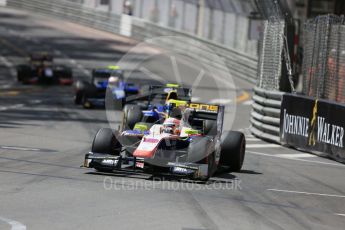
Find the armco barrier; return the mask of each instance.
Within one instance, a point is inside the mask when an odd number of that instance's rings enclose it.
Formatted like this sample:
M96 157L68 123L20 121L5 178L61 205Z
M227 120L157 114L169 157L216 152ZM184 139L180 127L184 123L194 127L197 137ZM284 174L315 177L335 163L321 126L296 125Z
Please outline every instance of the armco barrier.
M245 79L252 82L256 82L257 62L257 57L252 57L243 53L216 43L201 38L194 35L158 25L144 20L126 15L118 15L86 7L80 4L62 0L58 1L50 0L9 0L7 6L18 9L22 9L41 14L51 16L103 30L109 32L131 37L136 40L141 41L151 38L161 36L174 36L190 38L205 45L220 56L226 64L228 69L233 76ZM178 42L174 44L174 48L184 50L188 48L191 56L196 56L205 60L214 68L219 69L222 63L216 63L210 58L207 50L202 50L198 47L192 48L187 46L182 42ZM169 47L172 44L161 44Z
M253 102L250 123L251 121L251 126L250 130L255 136L271 141L275 142L280 143L280 111L283 93L284 92L270 91L266 90L256 87L254 90Z

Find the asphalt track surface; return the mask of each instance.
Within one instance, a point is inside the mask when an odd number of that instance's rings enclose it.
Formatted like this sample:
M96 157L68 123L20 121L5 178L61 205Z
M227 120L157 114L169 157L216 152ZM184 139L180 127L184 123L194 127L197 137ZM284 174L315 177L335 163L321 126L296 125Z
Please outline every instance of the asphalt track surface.
M89 150L93 136L100 127L110 127L103 109L86 110L74 105L72 87L57 87L23 86L15 83L15 65L25 62L25 56L35 50L46 50L54 53L58 62L72 67L76 78L87 78L92 68L115 63L136 43L125 38L57 20L8 9L0 8L0 211L0 229L174 229L193 230L216 229L345 229L345 166L330 160L261 141L249 134L250 93L253 85L239 79L234 79L234 84L215 88L211 81L203 80L200 84L201 94L211 96L217 90L233 91L237 94L235 100L224 102L237 107L233 129L243 131L248 139L245 163L240 173L219 173L206 184L198 184L185 181L165 180L159 181L146 174L100 174L88 169L80 168L84 154ZM145 61L144 67L162 77L162 73L173 72L168 66L171 59L159 55ZM196 75L190 67L180 64L182 80L192 82ZM141 73L136 73L139 82L153 80ZM149 48L141 52L156 53Z

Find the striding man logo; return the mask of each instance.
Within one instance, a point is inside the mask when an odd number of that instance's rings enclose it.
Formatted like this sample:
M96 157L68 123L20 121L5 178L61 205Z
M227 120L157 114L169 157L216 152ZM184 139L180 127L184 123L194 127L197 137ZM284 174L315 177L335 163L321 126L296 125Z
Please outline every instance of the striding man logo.
M316 142L316 129L317 121L318 105L318 101L316 98L313 108L312 117L310 125L310 129L309 136L308 145L313 146L315 146Z

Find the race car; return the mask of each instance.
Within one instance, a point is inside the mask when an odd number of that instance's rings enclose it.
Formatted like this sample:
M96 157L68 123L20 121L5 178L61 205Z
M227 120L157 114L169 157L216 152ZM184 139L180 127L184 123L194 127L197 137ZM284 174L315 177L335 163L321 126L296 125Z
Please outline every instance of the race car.
M176 84L169 83L165 85L153 85L149 86L147 90L142 93L135 96L130 97L126 98L126 103L123 109L123 114L121 126L121 130L128 129L132 129L136 126L145 126L149 127L153 124L161 123L167 116L167 115L173 106L182 106L186 105L191 101L192 91L190 88L183 88Z
M32 53L29 58L29 63L27 64L17 66L17 78L18 82L25 84L54 84L69 85L73 84L72 71L69 67L54 65L53 62L53 57L49 54L45 52L38 52L36 53Z
M75 87L75 104L82 104L84 108L91 108L97 106L105 106L105 100L107 88L112 91L111 92L114 100L121 100L125 98L129 95L137 94L139 91L139 87L132 83L125 82L123 78L123 72L119 66L109 66L106 68L101 68L92 70L92 76L90 81L77 81Z
M85 155L83 167L92 168L102 172L110 172L116 170L133 171L142 170L154 173L160 173L192 179L206 181L221 167L225 167L232 171L240 171L243 164L245 153L245 138L243 133L233 131L223 132L222 128L223 124L224 106L194 103L189 104L171 109L168 116L162 124L154 124L150 127L137 125L132 129L120 132L105 128L100 129L95 136L90 152Z

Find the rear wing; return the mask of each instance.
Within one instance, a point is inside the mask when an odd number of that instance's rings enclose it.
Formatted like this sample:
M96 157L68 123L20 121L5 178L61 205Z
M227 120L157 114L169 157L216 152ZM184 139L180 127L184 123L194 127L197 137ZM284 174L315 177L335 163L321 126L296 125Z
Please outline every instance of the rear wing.
M214 105L210 104L196 103L190 103L189 102L188 107L194 110L194 112L193 117L197 119L208 120L217 120L218 116L222 113L223 115L224 111L224 106Z
M216 105L199 103L190 103L189 102L188 107L193 110L193 123L197 123L207 121L205 120L215 121L216 125L217 133L222 133L223 126L224 114L225 109L224 106L220 105Z

